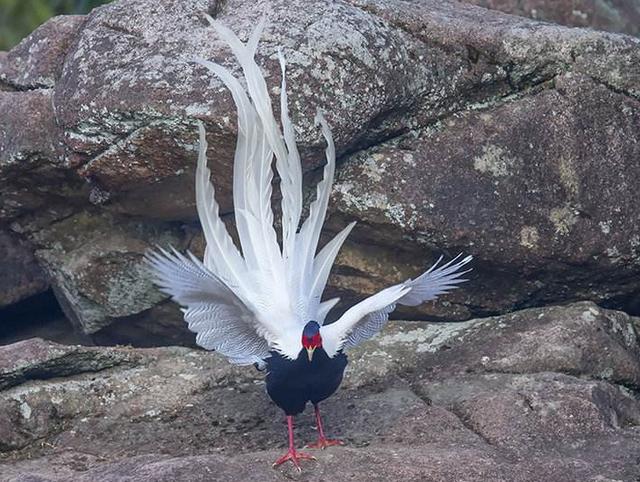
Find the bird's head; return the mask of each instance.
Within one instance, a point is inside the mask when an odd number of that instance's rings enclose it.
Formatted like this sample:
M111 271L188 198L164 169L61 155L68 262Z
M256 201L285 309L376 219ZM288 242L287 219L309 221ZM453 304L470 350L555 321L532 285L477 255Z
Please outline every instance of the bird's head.
M315 321L309 321L305 326L303 330L302 337L302 346L306 349L308 356L309 361L312 362L313 354L316 348L322 347L322 339L320 333L320 325Z

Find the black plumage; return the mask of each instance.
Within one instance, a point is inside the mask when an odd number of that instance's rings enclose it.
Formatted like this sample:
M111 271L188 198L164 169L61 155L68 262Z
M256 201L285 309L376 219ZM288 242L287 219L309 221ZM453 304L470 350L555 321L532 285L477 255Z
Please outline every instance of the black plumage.
M311 402L314 406L316 422L319 437L316 443L307 445L311 448L324 448L334 445L341 445L342 441L329 439L325 435L319 408L319 403L333 394L341 384L348 357L340 351L331 358L322 346L322 338L320 332L320 325L315 321L309 321L304 328L301 341L302 348L294 360L272 350L266 361L267 374L266 379L267 392L274 402L286 412L289 436L289 451L273 464L278 465L290 459L299 470L299 459L314 459L310 455L297 451L294 444L293 417L304 411L307 402Z
M339 388L347 363L347 356L340 351L331 358L322 346L322 337L320 333L320 325L314 321L309 321L302 332L302 348L294 360L272 350L266 360L267 370L267 392L271 398L287 415L287 423L289 431L289 451L273 463L278 466L290 459L299 470L300 468L299 460L315 458L313 456L297 451L294 444L293 427L293 417L303 412L307 402L313 403L318 431L318 442L306 446L310 448L325 448L334 445L342 445L341 440L331 440L325 436L318 404L333 394Z
M266 360L267 366L266 384L268 393L272 400L289 415L293 416L302 413L308 401L315 405L332 395L340 386L347 363L347 356L342 352L332 358L328 357L324 349L320 347L315 350L312 360L309 361L306 350L302 349L295 360L290 360L275 352L271 352L271 356Z

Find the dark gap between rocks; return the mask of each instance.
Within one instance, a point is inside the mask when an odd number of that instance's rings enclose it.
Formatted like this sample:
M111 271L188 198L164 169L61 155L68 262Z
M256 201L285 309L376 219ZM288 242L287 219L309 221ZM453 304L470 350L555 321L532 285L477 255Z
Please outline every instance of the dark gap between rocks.
M631 316L638 317L640 316L640 292L637 292L615 297L613 297L598 303L602 308L622 311ZM635 327L640 329L640 324Z
M52 290L33 296L4 308L0 309L0 345L4 345L35 337L38 337L64 344L87 344L88 340L79 335L75 334L72 326L65 316Z

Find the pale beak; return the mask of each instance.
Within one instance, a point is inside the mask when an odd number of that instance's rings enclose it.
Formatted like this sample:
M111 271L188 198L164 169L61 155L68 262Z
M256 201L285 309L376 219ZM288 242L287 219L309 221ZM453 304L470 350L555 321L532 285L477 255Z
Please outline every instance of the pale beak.
M312 361L314 350L315 352L316 347L308 347L310 348L306 348L308 354L308 358L310 362Z

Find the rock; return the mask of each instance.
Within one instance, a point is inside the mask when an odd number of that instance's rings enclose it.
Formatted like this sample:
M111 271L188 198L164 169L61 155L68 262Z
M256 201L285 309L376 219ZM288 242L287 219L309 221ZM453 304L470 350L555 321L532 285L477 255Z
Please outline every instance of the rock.
M177 327L181 321L139 271L140 256L147 246L172 242L183 249L199 236L194 208L195 118L207 125L212 168L223 213L231 220L230 177L235 138L235 106L220 82L190 61L198 54L238 69L201 14L210 12L245 38L266 8L270 21L257 54L275 98L281 77L275 51L281 45L287 58L291 109L308 178L317 177L324 143L312 120L317 107L325 111L332 126L340 159L328 230L335 231L354 218L359 223L337 264L327 295L342 295L342 308L381 287L419 273L441 254L471 253L476 259L472 283L438 303L400 312L399 317L440 320L461 320L552 303L589 299L616 308L632 309L638 294L638 209L632 181L637 175L640 74L640 41L631 37L550 25L464 4L432 0L416 5L394 0L353 0L341 3L292 1L246 2L121 0L97 9L82 19L55 21L2 58L19 59L46 34L52 36L52 66L62 59L62 69L44 66L47 90L0 92L0 102L15 106L0 135L0 218L32 242L64 308L78 329L107 343L117 341L137 343L152 332L153 343L184 342L186 333ZM44 51L34 48L15 75L28 78Z
M13 380L0 390L0 481L144 480L155 481L238 480L251 467L252 478L263 480L327 480L339 474L340 480L388 480L395 476L403 480L464 481L501 480L632 480L640 474L636 461L640 443L640 407L636 386L624 374L603 376L598 366L628 367L628 373L640 371L639 344L629 327L634 320L620 313L597 309L592 303L525 311L511 315L452 324L394 322L379 336L350 353L350 363L343 389L322 404L327 431L347 441L347 447L334 447L317 454L318 461L304 463L301 476L288 466L273 470L270 465L286 447L285 428L280 411L267 398L260 373L250 367L233 367L216 354L185 348L156 348L152 349L69 347L33 339L0 349L1 380ZM316 438L310 412L296 418L296 438L299 446ZM508 367L498 362L512 353L521 358ZM582 368L569 370L563 352ZM541 351L527 350L534 337ZM477 363L490 354L495 363Z
M12 304L47 290L48 283L43 272L36 262L30 246L22 240L18 239L14 234L8 231L0 230L0 271L2 275L0 279L0 307Z
M37 257L50 279L54 280L52 286L65 313L83 334L92 334L111 324L114 320L143 313L150 325L159 324L152 318L163 313L164 319L159 325L173 325L173 331L165 326L165 339L159 343L186 342L185 338L176 340L172 333L186 334L187 330L176 306L170 311L157 304L168 297L152 287L143 257L146 251L156 245L173 245L179 248L183 237L180 229L168 230L166 226L151 222L120 218L111 214L97 211L83 211L51 224L47 230L38 231L33 238L37 244ZM140 339L147 337L154 328L150 327ZM134 341L122 336L121 342ZM164 320L173 320L172 324Z
M508 315L484 318L458 323L421 323L396 325L392 323L377 341L381 352L389 354L387 363L377 357L376 352L362 355L369 361L366 366L377 371L374 376L383 378L396 369L393 360L406 359L406 366L420 365L429 367L425 379L445 381L468 371L517 374L552 372L560 372L574 376L606 381L636 389L640 386L640 350L636 328L637 319L620 312L604 310L589 301L569 305L522 310Z
M154 421L161 412L183 411L193 392L202 391L217 384L222 387L246 382L247 377L220 359L201 352L190 353L185 349L134 350L123 348L86 348L70 347L32 339L14 346L0 347L3 357L13 359L18 352L24 354L1 374L4 385L21 384L4 392L7 396L2 398L3 418L0 424L3 451L18 449L30 444L40 437L55 435L69 422L81 422L72 432L63 432L63 437L71 437L68 443L73 444L74 434L79 430L95 428L97 423L105 426L105 433L84 434L92 437L100 436L105 444L113 443L113 449L128 442L116 440L120 435L113 433L115 440L107 441L109 431L113 429L113 420L107 423L102 418L107 412L126 425L133 419ZM171 380L171 390L167 390L164 379ZM88 417L94 421L85 427ZM132 438L129 442L134 446L137 442ZM35 379L43 382L26 381ZM148 443L156 444L149 438Z
M20 169L27 172L35 167L31 162L38 160L53 162L60 160L62 155L60 148L60 131L56 125L51 96L52 92L48 88L22 92L0 92L0 100L2 107L2 111L8 114L2 118L2 124L0 151L3 180L7 180L11 173L8 168Z
M12 89L21 90L53 87L60 76L67 52L74 38L84 21L84 15L66 15L52 18L47 21L4 56L0 57L0 84L5 84Z
M79 193L70 184L70 179L78 179L77 175L60 168L64 158L61 132L56 123L52 102L52 92L48 88L21 92L0 91L0 111L7 114L0 117L0 188L2 192L0 199L0 222L6 223L25 213L39 208L47 202L51 208L54 204L52 199L57 199L61 196L73 200Z
M88 372L96 372L117 366L134 364L135 356L124 350L105 348L106 349L58 344L35 338L0 347L0 389L5 389L35 379L39 380Z
M325 450L320 461L307 463L301 475L290 468L280 474L269 467L270 461L281 453L275 451L254 453L233 457L212 454L203 456L173 458L161 455L136 457L109 464L81 475L45 478L39 476L20 474L7 480L12 482L27 481L88 481L95 480L114 481L127 480L164 482L209 481L214 473L217 481L235 481L246 474L247 466L251 467L250 477L265 481L280 480L291 480L320 481L325 480L384 481L396 477L409 481L425 481L442 482L452 480L464 482L479 482L485 480L502 480L537 481L542 477L552 480L576 481L581 480L615 480L601 477L600 472L589 468L580 459L536 458L514 463L502 462L480 451L462 449L455 452L436 446L398 448L394 446L383 446L369 449L365 452L346 448ZM63 454L80 464L89 458L84 454ZM617 471L623 476L635 473ZM48 473L54 472L50 467Z
M401 279L389 266L406 266L406 259L416 259L434 246L447 246L452 254L471 251L479 253L471 283L447 299L460 308L447 308L447 312L468 318L468 305L472 304L488 313L557 302L584 299L599 301L620 297L638 290L634 273L640 246L640 217L628 214L619 206L635 204L635 186L630 180L640 175L635 159L640 155L640 143L625 141L636 136L640 125L640 101L607 88L584 75L560 74L547 89L507 102L500 101L491 110L469 111L450 117L434 128L377 146L354 156L343 164L334 188L332 207L340 225L344 218L360 220L361 259L367 259L369 239L387 247L387 259L382 269L372 271L357 258L342 256L338 269L357 273L339 282L353 286L361 276L372 280L369 293ZM615 127L609 133L595 134L604 122Z
M463 0L479 6L498 10L511 14L525 16L540 20L548 21L575 27L590 27L603 30L625 33L636 36L640 35L640 2L636 0L611 0L604 2L597 0L581 0L575 1L555 0Z
M588 382L570 376L548 373L515 375L508 374L464 375L441 382L428 382L420 385L422 394L427 397L435 404L442 405L452 410L462 418L467 426L491 444L517 449L524 448L528 451L544 451L552 449L560 453L579 453L590 440L613 432L621 427L638 426L640 419L640 407L634 397L625 391L602 382ZM569 447L566 440L573 440Z

